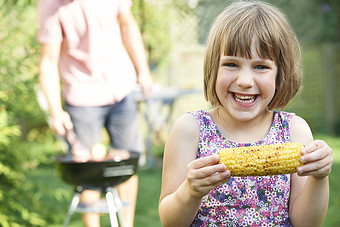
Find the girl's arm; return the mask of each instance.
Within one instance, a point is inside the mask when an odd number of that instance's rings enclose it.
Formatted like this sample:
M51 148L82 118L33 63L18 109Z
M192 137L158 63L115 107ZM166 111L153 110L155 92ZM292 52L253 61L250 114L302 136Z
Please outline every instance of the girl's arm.
M200 132L197 120L191 114L186 114L179 118L175 123L170 134L165 147L163 166L162 187L159 205L159 214L163 227L171 226L178 227L185 226L189 226L193 221L201 202L202 197L215 187L229 180L230 172L226 170L224 165L218 163L219 159L217 155L196 159Z
M293 118L291 126L291 141L301 143L307 146L302 151L301 161L305 164L298 168L298 174L292 174L291 185L291 191L289 211L290 216L293 226L321 226L325 218L327 212L329 197L329 187L328 176L330 173L333 160L332 149L323 141L313 141L313 137L310 129L307 123L301 118L297 116Z

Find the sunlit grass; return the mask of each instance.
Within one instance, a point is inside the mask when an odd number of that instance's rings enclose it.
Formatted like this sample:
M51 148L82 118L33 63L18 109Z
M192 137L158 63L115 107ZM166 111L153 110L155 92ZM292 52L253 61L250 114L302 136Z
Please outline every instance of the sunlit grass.
M317 135L316 134L315 139L320 139L326 141L328 144L333 150L333 154L334 162L336 163L340 163L340 138L338 137L331 136L325 135Z
M38 191L36 194L40 197L41 208L41 212L47 219L48 225L45 227L51 227L62 226L71 202L72 197L74 194L74 188L71 186L64 183L60 178L54 167L55 166L41 166L29 175L28 179L35 184ZM139 182L139 191L135 219L135 227L161 227L158 214L158 201L160 192L161 178L161 170L159 167L152 169L142 169L138 170ZM82 227L84 226L81 220L81 217L79 213L74 213L71 218L70 227ZM110 222L108 214L103 214L101 217L101 221L102 227L110 227Z
M321 139L326 141L333 150L333 154L334 162L332 167L332 171L329 177L330 187L330 196L329 207L325 222L322 226L325 227L335 227L340 226L340 218L339 214L340 206L340 189L339 191L340 185L340 138L326 135L317 135L316 134L315 139Z

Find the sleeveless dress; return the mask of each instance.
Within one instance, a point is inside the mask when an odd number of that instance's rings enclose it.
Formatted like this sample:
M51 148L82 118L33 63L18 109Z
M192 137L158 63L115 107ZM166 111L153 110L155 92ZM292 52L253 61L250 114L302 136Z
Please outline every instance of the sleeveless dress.
M212 226L238 226L292 226L289 218L288 209L290 193L290 173L283 175L264 176L244 177L231 177L228 182L213 189L210 193L203 197L200 207L191 226L195 227ZM290 142L290 121L295 114L279 111L274 111L274 117L272 125L267 136L261 140L254 143L237 143L227 140L219 131L216 125L206 110L191 112L198 120L200 127L200 137L197 158L217 154L220 149L242 146L264 145Z

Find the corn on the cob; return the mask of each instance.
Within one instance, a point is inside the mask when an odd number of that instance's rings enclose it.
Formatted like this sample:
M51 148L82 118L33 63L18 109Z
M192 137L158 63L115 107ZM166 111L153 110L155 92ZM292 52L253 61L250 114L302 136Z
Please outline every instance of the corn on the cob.
M262 145L257 146L239 147L223 149L219 151L220 163L223 163L231 173L232 176L253 176L276 175L292 173L296 173L296 168L302 164L299 159L301 155L301 150L305 147L301 144L297 143L286 143L282 144Z

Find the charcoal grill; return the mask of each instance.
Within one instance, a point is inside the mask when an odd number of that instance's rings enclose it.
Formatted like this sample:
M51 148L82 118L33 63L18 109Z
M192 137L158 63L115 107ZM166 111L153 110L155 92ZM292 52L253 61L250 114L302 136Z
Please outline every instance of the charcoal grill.
M57 169L63 181L67 183L75 186L76 193L73 197L67 216L64 223L64 227L68 226L71 216L76 212L86 212L109 213L110 217L111 226L118 227L118 219L120 226L124 226L122 216L120 211L123 205L114 187L122 183L127 180L136 173L138 166L138 162L140 153L132 151L129 151L130 155L130 159L120 160L107 160L99 162L95 161L83 162L74 162L71 155L63 155L55 158ZM96 209L92 210L86 209L85 210L78 206L80 193L82 192L84 187L97 188L106 194L107 212L103 211L103 209Z

